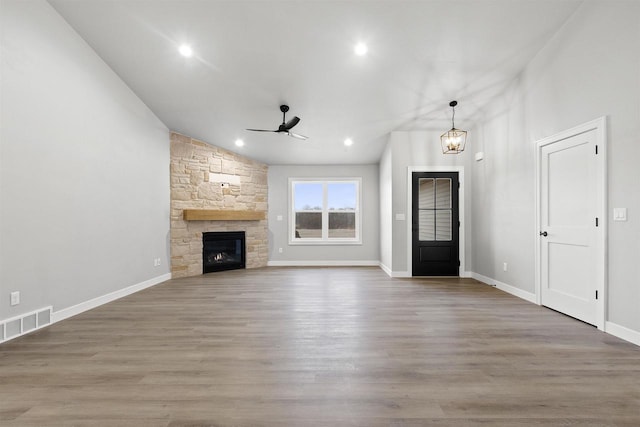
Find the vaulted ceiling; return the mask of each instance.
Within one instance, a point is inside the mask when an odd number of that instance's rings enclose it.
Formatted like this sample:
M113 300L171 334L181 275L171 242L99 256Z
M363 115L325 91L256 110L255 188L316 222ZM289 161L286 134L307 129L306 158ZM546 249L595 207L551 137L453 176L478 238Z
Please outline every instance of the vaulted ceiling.
M391 130L447 130L452 122L449 101L457 99L456 127L465 128L482 118L483 108L515 78L527 63L580 5L577 0L277 1L135 0L48 0L52 5L103 59L170 129L270 164L376 164ZM310 137L304 142L281 134L248 132L246 128L277 128L283 119L278 107L285 102L291 109L286 118L301 117L294 131ZM188 43L195 53L189 59L179 54L178 47ZM369 49L365 56L354 55L354 45L365 42ZM354 141L349 148L342 143L348 137ZM234 144L239 138L246 142L242 148Z

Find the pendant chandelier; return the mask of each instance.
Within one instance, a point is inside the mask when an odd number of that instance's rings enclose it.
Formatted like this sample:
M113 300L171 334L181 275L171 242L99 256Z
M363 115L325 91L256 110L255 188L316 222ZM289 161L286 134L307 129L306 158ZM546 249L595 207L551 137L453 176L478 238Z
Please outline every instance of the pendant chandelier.
M452 129L441 135L441 145L444 154L457 154L465 150L467 131L456 129L454 124L455 110L455 106L457 106L457 101L454 100L450 102L449 106L452 107Z

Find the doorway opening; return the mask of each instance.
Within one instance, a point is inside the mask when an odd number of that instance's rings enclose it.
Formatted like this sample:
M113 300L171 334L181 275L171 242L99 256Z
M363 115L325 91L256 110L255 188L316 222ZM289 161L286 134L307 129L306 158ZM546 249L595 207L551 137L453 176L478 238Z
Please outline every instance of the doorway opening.
M425 276L468 277L465 268L464 179L464 166L410 166L408 170L407 183L407 210L408 214L407 229L407 244L408 276ZM414 264L418 266L431 258L432 268L440 264L449 264L445 271L437 271L433 269L425 271L419 267L415 269ZM419 189L414 188L414 180L427 179L423 182L423 202L421 210L419 196ZM450 186L451 208L446 208L447 188L447 179L451 179ZM451 240L446 229L445 221L450 223ZM414 240L423 248L414 250ZM433 204L425 199L433 196ZM429 179L433 179L433 187L429 186ZM420 237L420 224L424 226ZM441 227L435 227L436 220ZM446 180L436 182L439 178ZM430 230L433 223L433 234ZM434 188L434 193L429 192ZM414 204L414 193L416 197Z

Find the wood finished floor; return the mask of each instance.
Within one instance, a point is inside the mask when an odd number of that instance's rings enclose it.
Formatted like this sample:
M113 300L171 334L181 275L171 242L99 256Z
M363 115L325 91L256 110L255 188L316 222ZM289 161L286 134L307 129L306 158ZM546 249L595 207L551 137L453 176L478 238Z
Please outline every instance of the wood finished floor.
M172 280L0 346L0 426L13 426L281 426L512 426L521 425L640 426L640 348L555 312L524 301L470 279L390 279L378 268L271 268L217 273L193 278Z

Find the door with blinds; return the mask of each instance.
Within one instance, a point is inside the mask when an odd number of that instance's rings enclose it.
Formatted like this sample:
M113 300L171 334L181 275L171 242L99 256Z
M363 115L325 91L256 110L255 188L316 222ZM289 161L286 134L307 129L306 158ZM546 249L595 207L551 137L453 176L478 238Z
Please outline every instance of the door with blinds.
M459 276L459 222L458 199L459 181L457 172L413 172L412 178L412 276Z

